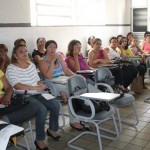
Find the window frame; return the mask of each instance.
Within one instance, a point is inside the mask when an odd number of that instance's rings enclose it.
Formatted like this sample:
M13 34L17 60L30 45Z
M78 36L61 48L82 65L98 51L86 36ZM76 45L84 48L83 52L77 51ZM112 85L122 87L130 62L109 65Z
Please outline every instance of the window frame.
M38 0L30 0L30 4L31 20L31 26L78 26L100 25L105 25L105 0L71 0L65 0L69 2L70 1L71 6L70 7L70 12L71 12L70 16L68 14L68 17L70 17L70 20L68 18L68 24L59 23L53 24L51 20L56 18L56 23L57 21L57 17L54 15L53 19L51 14L46 16L45 18L51 17L51 19L47 19L52 23L50 24L42 24L38 23L38 22L40 18L38 14L37 6L39 5L44 6L44 4L42 4L38 3ZM87 7L91 7L90 3L87 3L90 2L91 2L91 4L95 2L95 5L97 8L97 12L96 16L93 16L93 19L91 14L91 19L88 18L90 18L90 13L92 12L94 14L90 9L90 11L86 8ZM86 4L88 4L83 7L84 11L84 13L88 13L89 12L89 15L87 14L88 17L84 17L84 15L80 15L81 9L80 3L85 3L83 2L87 2ZM97 7L97 5L98 4L102 4L101 7ZM62 19L63 19L67 22L67 19L65 20L65 15L64 18L62 17ZM100 18L98 20L94 19L96 18ZM59 17L61 17L62 16L59 16L58 19L61 20ZM49 5L50 8L53 5ZM92 7L94 11L95 10L94 7ZM44 22L46 19L43 20ZM53 0L52 0L53 2L55 1ZM59 0L57 0L58 3ZM46 7L48 6L46 5L45 5ZM76 9L79 8L78 10ZM103 18L102 16L103 13ZM79 7L80 5L80 9ZM42 16L40 17L42 18ZM44 19L44 15L43 17ZM93 20L91 21L89 20ZM98 14L100 15L97 15ZM83 20L84 19L86 20Z

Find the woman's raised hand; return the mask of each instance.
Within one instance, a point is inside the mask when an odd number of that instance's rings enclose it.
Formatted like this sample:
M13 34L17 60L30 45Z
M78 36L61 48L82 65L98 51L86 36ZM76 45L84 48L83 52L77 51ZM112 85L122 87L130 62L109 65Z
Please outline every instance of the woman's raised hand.
M55 60L58 59L59 55L58 54L54 54L51 59L52 63L53 62L57 61Z

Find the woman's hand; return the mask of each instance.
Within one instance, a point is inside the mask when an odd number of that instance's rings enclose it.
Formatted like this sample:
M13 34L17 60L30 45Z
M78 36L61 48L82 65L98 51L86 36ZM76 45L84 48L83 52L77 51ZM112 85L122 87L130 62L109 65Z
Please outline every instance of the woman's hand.
M57 55L57 59L61 62L63 61L63 57L59 54L55 54Z
M11 101L11 96L7 95L5 95L2 100L2 104L6 105L6 106L10 105Z
M51 62L54 62L59 58L59 54L54 54L51 59Z
M43 84L39 84L36 86L37 90L45 90L47 87Z
M79 55L79 51L78 50L74 50L73 53L74 56L78 56Z

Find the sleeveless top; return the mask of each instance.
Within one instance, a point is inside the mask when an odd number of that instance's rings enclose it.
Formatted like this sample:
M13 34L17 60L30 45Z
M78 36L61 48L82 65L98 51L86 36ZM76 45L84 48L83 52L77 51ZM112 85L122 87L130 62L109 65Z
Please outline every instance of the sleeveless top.
M127 50L123 50L123 51L125 55L129 55L130 57L134 57L134 54L130 48L125 49Z
M80 70L88 70L88 66L87 63L86 63L84 58L82 54L79 54L78 57L79 64L80 66ZM69 56L65 59L68 69L69 68L72 72L76 72L74 68L69 64L69 59L73 59L71 60L75 61L74 58L75 57Z
M109 58L112 59L116 58L120 58L120 54L117 48L115 50L108 46L109 50L108 54L107 52Z
M104 50L99 50L99 54L97 58L98 59L103 59L104 58L103 51Z
M149 45L145 42L144 41L144 45L143 49L147 51L150 51L150 45Z
M41 57L41 58L44 57L45 53L42 53L36 49L34 49L34 51L32 53L32 58L35 59L33 58L37 55ZM39 65L35 62L34 62L36 66Z
M58 67L57 68L53 68L53 75L52 76L53 78L58 77L62 75L63 75L62 65L61 64L59 60L57 58L56 62L58 65ZM47 64L48 66L49 69L50 67L50 63L45 55L43 58ZM41 77L45 79L47 78L43 77Z

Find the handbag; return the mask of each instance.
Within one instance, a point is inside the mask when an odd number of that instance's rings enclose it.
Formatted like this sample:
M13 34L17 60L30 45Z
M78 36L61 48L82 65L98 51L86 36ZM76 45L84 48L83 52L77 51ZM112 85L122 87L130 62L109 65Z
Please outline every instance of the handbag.
M25 90L24 94L17 94L12 96L11 100L11 104L4 108L0 108L0 116L6 115L10 113L15 111L15 110L19 109L28 104L29 104L29 102L26 98L27 91Z
M137 76L132 82L130 88L133 92L141 94L143 91L143 77Z
M94 108L95 108L95 112L97 113L106 110L104 111L109 111L110 109L110 107L108 103L104 101L98 101L91 99L90 99L93 104ZM91 113L91 109L89 105L88 105L83 101L79 100L78 98L74 98L73 100L73 104L75 108L75 110L81 109L83 111L87 113ZM86 88L82 89L78 86L76 88L75 86L75 91L70 95L79 95L86 92L87 89Z
M76 113L81 110L86 113L91 113L91 107L90 106L85 104L85 102L80 100L77 98L73 98L73 106ZM95 108L95 112L98 113L102 111L109 111L110 109L110 107L108 103L104 101L98 101L91 99L90 99L93 104L94 108Z
M101 80L100 82L107 84L111 86L114 86L115 84L115 78L113 77L106 76L105 79Z

